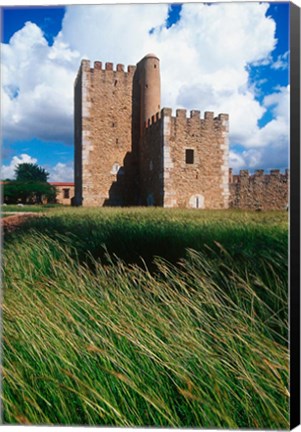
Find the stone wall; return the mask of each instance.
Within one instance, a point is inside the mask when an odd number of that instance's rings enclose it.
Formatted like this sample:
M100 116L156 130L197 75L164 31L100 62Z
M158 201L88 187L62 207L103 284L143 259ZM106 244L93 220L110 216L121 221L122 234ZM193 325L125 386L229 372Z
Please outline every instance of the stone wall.
M215 118L213 112L205 112L204 119L200 117L200 111L191 111L188 119L186 110L180 109L176 110L176 117L172 117L172 109L164 108L161 112L163 127L163 149L164 207L223 209L228 207L228 199L229 195L228 184L228 115L222 114Z
M135 179L137 179L137 155L132 143L138 138L134 131L139 129L139 115L135 117L137 110L133 105L138 104L137 97L133 93L133 85L136 66L129 66L124 72L124 65L118 64L115 71L112 63L106 63L104 69L101 62L95 62L92 69L89 61L83 59L75 87L75 166L76 204L88 206L119 205L131 204L135 195Z
M248 170L241 170L239 175L233 175L231 168L229 171L229 177L230 197L229 204L231 208L239 208L249 210L282 210L287 208L288 204L288 194L289 172L287 169L284 174L277 170L271 170L269 174L265 174L263 170L258 170L252 175L249 174Z
M75 205L95 206L152 205L168 207L221 209L229 207L247 209L285 209L288 202L288 171L284 175L275 169L268 174L258 170L253 176L242 170L239 175L232 175L228 168L229 146L228 138L229 124L228 114L219 114L216 118L212 112L205 112L202 119L199 111L191 111L189 117L184 109L176 109L176 116L172 116L172 110L168 108L160 109L160 60L153 54L148 54L134 66L128 66L127 72L122 64L117 64L115 70L112 63L95 62L92 68L89 60L83 60L75 82L74 105L75 133Z
M140 145L139 154L140 182L140 205L148 205L163 206L163 151L163 123L161 117L161 113L157 113L156 116L152 116L152 118L146 122L142 138Z
M74 205L81 205L83 193L82 192L82 86L83 78L82 65L79 70L75 81L74 90L74 178L75 188Z
M284 208L288 200L288 175L273 171L268 175L259 170L252 176L242 170L239 176L229 175L228 159L229 155L229 119L227 114L219 114L216 118L212 112L205 112L202 119L199 111L191 111L188 117L186 110L178 109L173 117L171 108L165 108L160 111L160 60L153 54L149 54L134 66L128 66L126 71L123 65L119 64L114 68L113 64L96 61L92 68L89 60L83 60L76 79L74 92L75 180L75 205L96 206L153 205L167 207L219 209L229 208L261 209Z
M129 66L125 72L123 65L118 64L115 71L112 63L106 63L104 69L101 62L95 62L92 69L89 60L83 60L75 84L75 205L93 206L154 205L167 207L216 208L227 208L229 195L228 170L228 115L222 114L215 118L213 113L206 112L204 118L200 118L200 111L192 111L187 119L186 110L177 110L175 118L168 107L160 111L160 67L159 60L154 54L148 54L135 66Z

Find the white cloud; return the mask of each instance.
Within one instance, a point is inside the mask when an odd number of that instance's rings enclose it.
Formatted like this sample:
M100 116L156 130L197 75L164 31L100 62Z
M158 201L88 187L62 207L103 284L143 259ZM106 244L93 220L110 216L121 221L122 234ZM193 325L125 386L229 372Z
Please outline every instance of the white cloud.
M251 148L269 147L270 149L282 147L284 149L288 149L289 127L289 86L279 88L276 92L270 95L266 96L263 103L265 107L271 107L274 117L274 118L263 127L254 130L254 134L250 135L244 142L244 147Z
M31 163L35 164L37 161L37 159L33 158L27 154L22 154L18 156L14 156L8 166L3 164L1 168L1 179L11 179L15 178L15 170L18 165L22 163Z
M49 165L42 166L49 174L48 181L59 182L68 181L73 182L74 178L73 163L60 163L60 162L53 166ZM9 164L7 165L3 164L1 168L1 179L15 179L15 170L18 165L22 163L31 163L35 164L39 161L29 155L24 153L18 156L13 156Z
M164 25L168 11L168 4L162 4L145 5L141 4L124 4L122 5L83 5L69 6L64 17L63 22L62 30L59 35L58 40L68 44L72 50L79 51L83 57L88 58L92 61L97 60L108 62L131 64L135 64L145 55L149 48L149 42L154 40L154 36L148 33L152 28Z
M283 54L278 56L276 61L271 65L272 68L278 70L276 69L281 69L283 70L288 68L289 51L288 53L288 51Z
M229 154L229 165L233 170L233 172L235 172L241 169L245 166L246 163L244 157L243 159L242 155L237 153L233 151L230 151Z
M68 6L59 35L55 39L53 46L49 47L40 29L34 23L29 23L13 36L9 44L3 46L2 57L2 102L4 107L3 128L6 138L19 139L35 137L46 140L62 140L72 143L73 127L73 84L81 58L117 63L135 64L148 52L155 52L161 60L162 106L175 108L180 107L204 111L225 112L230 114L230 143L243 145L247 152L236 159L235 165L243 162L256 166L255 160L263 161L265 147L276 140L283 153L287 146L287 118L283 114L287 109L287 100L281 90L267 97L262 105L256 99L256 89L250 85L248 69L250 64L267 64L271 62L271 54L275 46L275 23L272 18L265 16L269 5L265 3L221 3L217 4L185 3L182 8L180 20L167 30L165 26L169 7L165 4L100 5ZM271 105L274 110L274 119L261 130L257 123ZM284 62L286 58L282 56L274 62Z
M23 28L15 33L8 44L2 44L2 90L1 94L3 110L2 115L2 124L4 137L13 140L31 139L33 137L46 140L66 141L70 143L72 137L73 109L73 84L75 71L79 60L79 53L73 52L62 43L56 42L50 48L39 27L28 21Z
M236 173L242 169L248 169L252 172L257 169L263 169L267 171L277 168L281 170L285 170L288 166L288 152L286 148L282 145L277 145L277 143L273 143L268 146L261 148L253 148L245 150L242 153L238 153L234 151L230 151L229 162L229 166L233 168L233 172Z
M289 102L290 86L286 86L288 87L278 87L274 93L266 96L264 99L264 106L267 107L273 107L273 111L275 116L279 118L280 117L284 119L284 120L288 122L289 120Z
M244 140L244 144L245 150L239 155L233 151L233 154L239 156L240 164L236 163L233 168L243 169L247 168L254 169L268 169L278 168L283 170L288 167L289 163L289 94L290 86L285 87L281 87L274 93L265 97L263 102L263 106L271 108L274 118L261 128L256 128L253 135L251 135ZM231 166L231 157L230 164Z
M74 173L72 164L67 164L58 162L55 166L51 167L48 171L50 175L48 180L51 182L64 182L62 181L73 182L74 180Z

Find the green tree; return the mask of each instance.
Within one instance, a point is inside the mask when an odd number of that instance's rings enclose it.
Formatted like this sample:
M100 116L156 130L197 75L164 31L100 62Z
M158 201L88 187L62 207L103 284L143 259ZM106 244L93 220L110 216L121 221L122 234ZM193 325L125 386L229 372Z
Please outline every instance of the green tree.
M20 202L34 204L32 203L41 204L46 201L55 201L56 193L56 189L46 181L48 180L49 174L44 168L40 167L36 164L30 163L21 163L16 167L15 172L16 180L5 181L3 185L3 197L5 202L11 204Z
M39 182L47 182L49 175L49 174L45 169L41 167L36 164L30 163L22 163L17 165L15 172L16 180L19 181L26 182L30 181Z
M45 200L49 202L54 202L56 195L56 188L48 183L46 182L22 182L15 180L7 182L3 183L3 194L4 202L11 204L15 204L19 202L32 204L34 203L41 204Z

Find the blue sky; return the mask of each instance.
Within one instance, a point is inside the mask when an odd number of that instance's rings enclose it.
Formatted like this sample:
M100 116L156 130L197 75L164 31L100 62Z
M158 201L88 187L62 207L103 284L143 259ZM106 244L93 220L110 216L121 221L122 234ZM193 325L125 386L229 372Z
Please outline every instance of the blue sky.
M156 52L161 60L162 90L162 106L207 110L230 113L230 165L236 171L247 168L251 171L261 168L268 169L276 168L285 169L288 165L289 25L289 3L259 4L228 4L141 5L121 6L11 7L2 9L2 87L3 125L2 178L11 177L16 163L34 161L46 168L54 181L73 181L73 83L81 58L128 64L136 64L146 52Z

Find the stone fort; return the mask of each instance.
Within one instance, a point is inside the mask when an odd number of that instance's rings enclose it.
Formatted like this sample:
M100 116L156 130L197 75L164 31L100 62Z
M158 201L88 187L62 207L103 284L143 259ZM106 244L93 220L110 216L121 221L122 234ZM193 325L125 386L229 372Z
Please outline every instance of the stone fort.
M174 208L194 208L223 209L234 207L255 209L284 208L287 203L288 171L284 175L275 170L266 176L261 170L251 176L245 171L241 171L239 176L234 176L228 165L229 143L228 137L229 127L229 118L227 114L220 114L215 117L213 112L205 112L202 117L199 110L190 111L189 116L185 109L177 109L174 117L170 108L161 108L160 85L160 61L156 55L148 54L134 66L128 66L126 71L123 64L117 64L116 69L109 63L94 62L93 69L89 60L82 60L75 83L74 103L75 129L75 189L74 204L86 206L158 206ZM266 192L271 197L267 199Z

